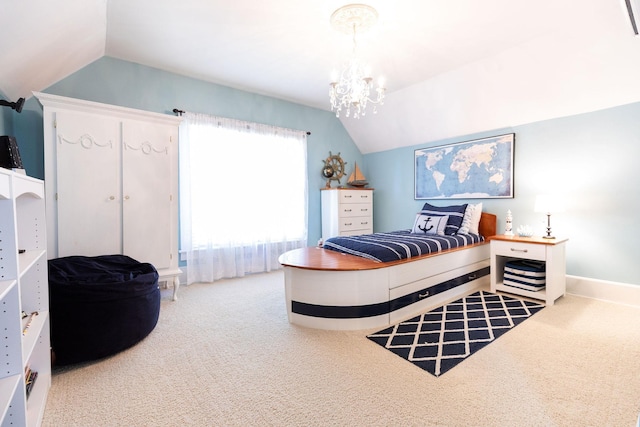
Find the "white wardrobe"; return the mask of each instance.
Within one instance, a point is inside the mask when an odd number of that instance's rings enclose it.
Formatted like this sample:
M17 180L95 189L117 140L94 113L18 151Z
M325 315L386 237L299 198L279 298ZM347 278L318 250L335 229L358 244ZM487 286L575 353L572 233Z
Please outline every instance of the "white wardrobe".
M33 93L43 106L46 202L48 226L48 252L50 258L78 255L89 256L123 254L142 262L152 263L159 272L161 281L173 281L175 300L179 284L178 251L178 188L177 165L179 117L41 93Z

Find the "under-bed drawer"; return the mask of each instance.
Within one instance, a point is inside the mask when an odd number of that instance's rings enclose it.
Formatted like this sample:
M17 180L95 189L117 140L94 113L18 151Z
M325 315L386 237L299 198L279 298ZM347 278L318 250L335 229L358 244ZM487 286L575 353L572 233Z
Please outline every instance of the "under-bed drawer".
M389 290L395 290L395 288L409 286L426 279L431 282L424 284L423 288L447 279L452 276L446 277L441 274L452 274L456 269L461 274L471 270L458 270L463 266L470 266L476 263L484 261L488 263L490 256L490 246L487 242L479 245L458 250L440 253L424 258L402 264L390 271L389 286ZM409 293L405 290L399 293L401 294Z
M488 261L484 261L448 272L396 288L390 290L390 312L404 308L412 304L419 302L456 287L489 275L490 269Z

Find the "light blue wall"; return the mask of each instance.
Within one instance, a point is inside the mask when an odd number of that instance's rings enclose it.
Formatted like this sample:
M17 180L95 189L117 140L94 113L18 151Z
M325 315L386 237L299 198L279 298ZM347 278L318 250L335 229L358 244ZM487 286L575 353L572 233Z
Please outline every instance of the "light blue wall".
M320 189L326 184L321 175L323 161L331 152L338 153L351 165L355 162L362 163L362 156L339 120L329 112L185 77L132 63L107 57L103 57L45 90L48 93L161 113L172 114L174 108L195 112L205 113L312 132L308 139L309 200L309 226L308 241L314 245L321 236L320 203ZM28 175L44 178L42 108L35 98L30 98L15 122L15 129ZM272 181L274 186L287 185L287 164L277 165L275 176L263 177ZM230 159L212 159L212 161L230 161ZM228 185L234 185L231 176Z
M0 107L0 135L13 135L13 115L15 112L11 108L7 107ZM5 96L1 91L0 94L0 99L6 100L8 101L12 101Z
M551 223L554 234L570 237L567 246L567 274L596 279L640 285L640 270L637 265L640 254L640 220L640 180L638 176L638 160L640 156L640 102L601 111L480 133L421 145L364 155L370 182L376 189L374 199L374 216L375 232L411 227L416 213L425 201L414 200L414 150L494 135L514 132L516 137L514 168L515 197L511 199L487 199L479 200L429 201L436 205L455 204L459 202L484 202L484 211L498 214L498 232L504 232L506 210L512 210L514 229L523 224L529 224L541 234L547 217L533 212L535 196L546 192L564 195L566 211L551 216Z
M321 235L320 214L320 189L325 185L319 169L329 152L340 153L351 167L356 160L374 188L375 231L384 231L410 227L423 202L413 199L413 155L415 149L512 132L516 134L515 163L515 199L482 199L486 210L499 216L499 231L504 230L504 219L508 208L513 212L514 226L529 224L542 231L544 218L533 212L534 195L551 191L564 193L567 211L552 217L553 233L569 236L567 274L640 285L640 270L634 267L640 250L637 236L640 232L636 214L640 207L640 186L635 167L640 153L640 103L570 117L551 120L510 128L496 129L472 135L362 156L341 124L331 113L169 73L127 62L105 57L85 67L44 92L169 114L175 108L312 131L308 141L309 185L309 243L314 245ZM36 99L28 100L21 114L3 112L0 116L0 131L16 135L28 175L43 178L43 149L42 110ZM286 165L281 165L282 174L273 178L275 185L286 185Z

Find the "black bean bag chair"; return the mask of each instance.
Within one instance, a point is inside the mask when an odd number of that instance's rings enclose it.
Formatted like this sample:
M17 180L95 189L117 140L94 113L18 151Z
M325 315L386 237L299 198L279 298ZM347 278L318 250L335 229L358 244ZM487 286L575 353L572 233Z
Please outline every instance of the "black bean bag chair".
M158 273L154 266L148 263L142 263L123 255L108 255L95 257L73 256L48 260L49 274L51 334L51 345L56 364L65 365L98 359L114 354L132 346L147 336L156 327L160 309L160 292L158 284Z

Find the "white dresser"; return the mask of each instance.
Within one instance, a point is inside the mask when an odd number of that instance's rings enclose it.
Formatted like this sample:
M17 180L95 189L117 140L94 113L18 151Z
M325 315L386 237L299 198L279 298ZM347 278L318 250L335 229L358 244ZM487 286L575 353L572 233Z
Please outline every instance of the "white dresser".
M328 189L322 189L321 194L322 222L322 236L323 240L336 236L345 236L367 234L373 233L373 189L369 188L364 189L352 188L332 188Z

